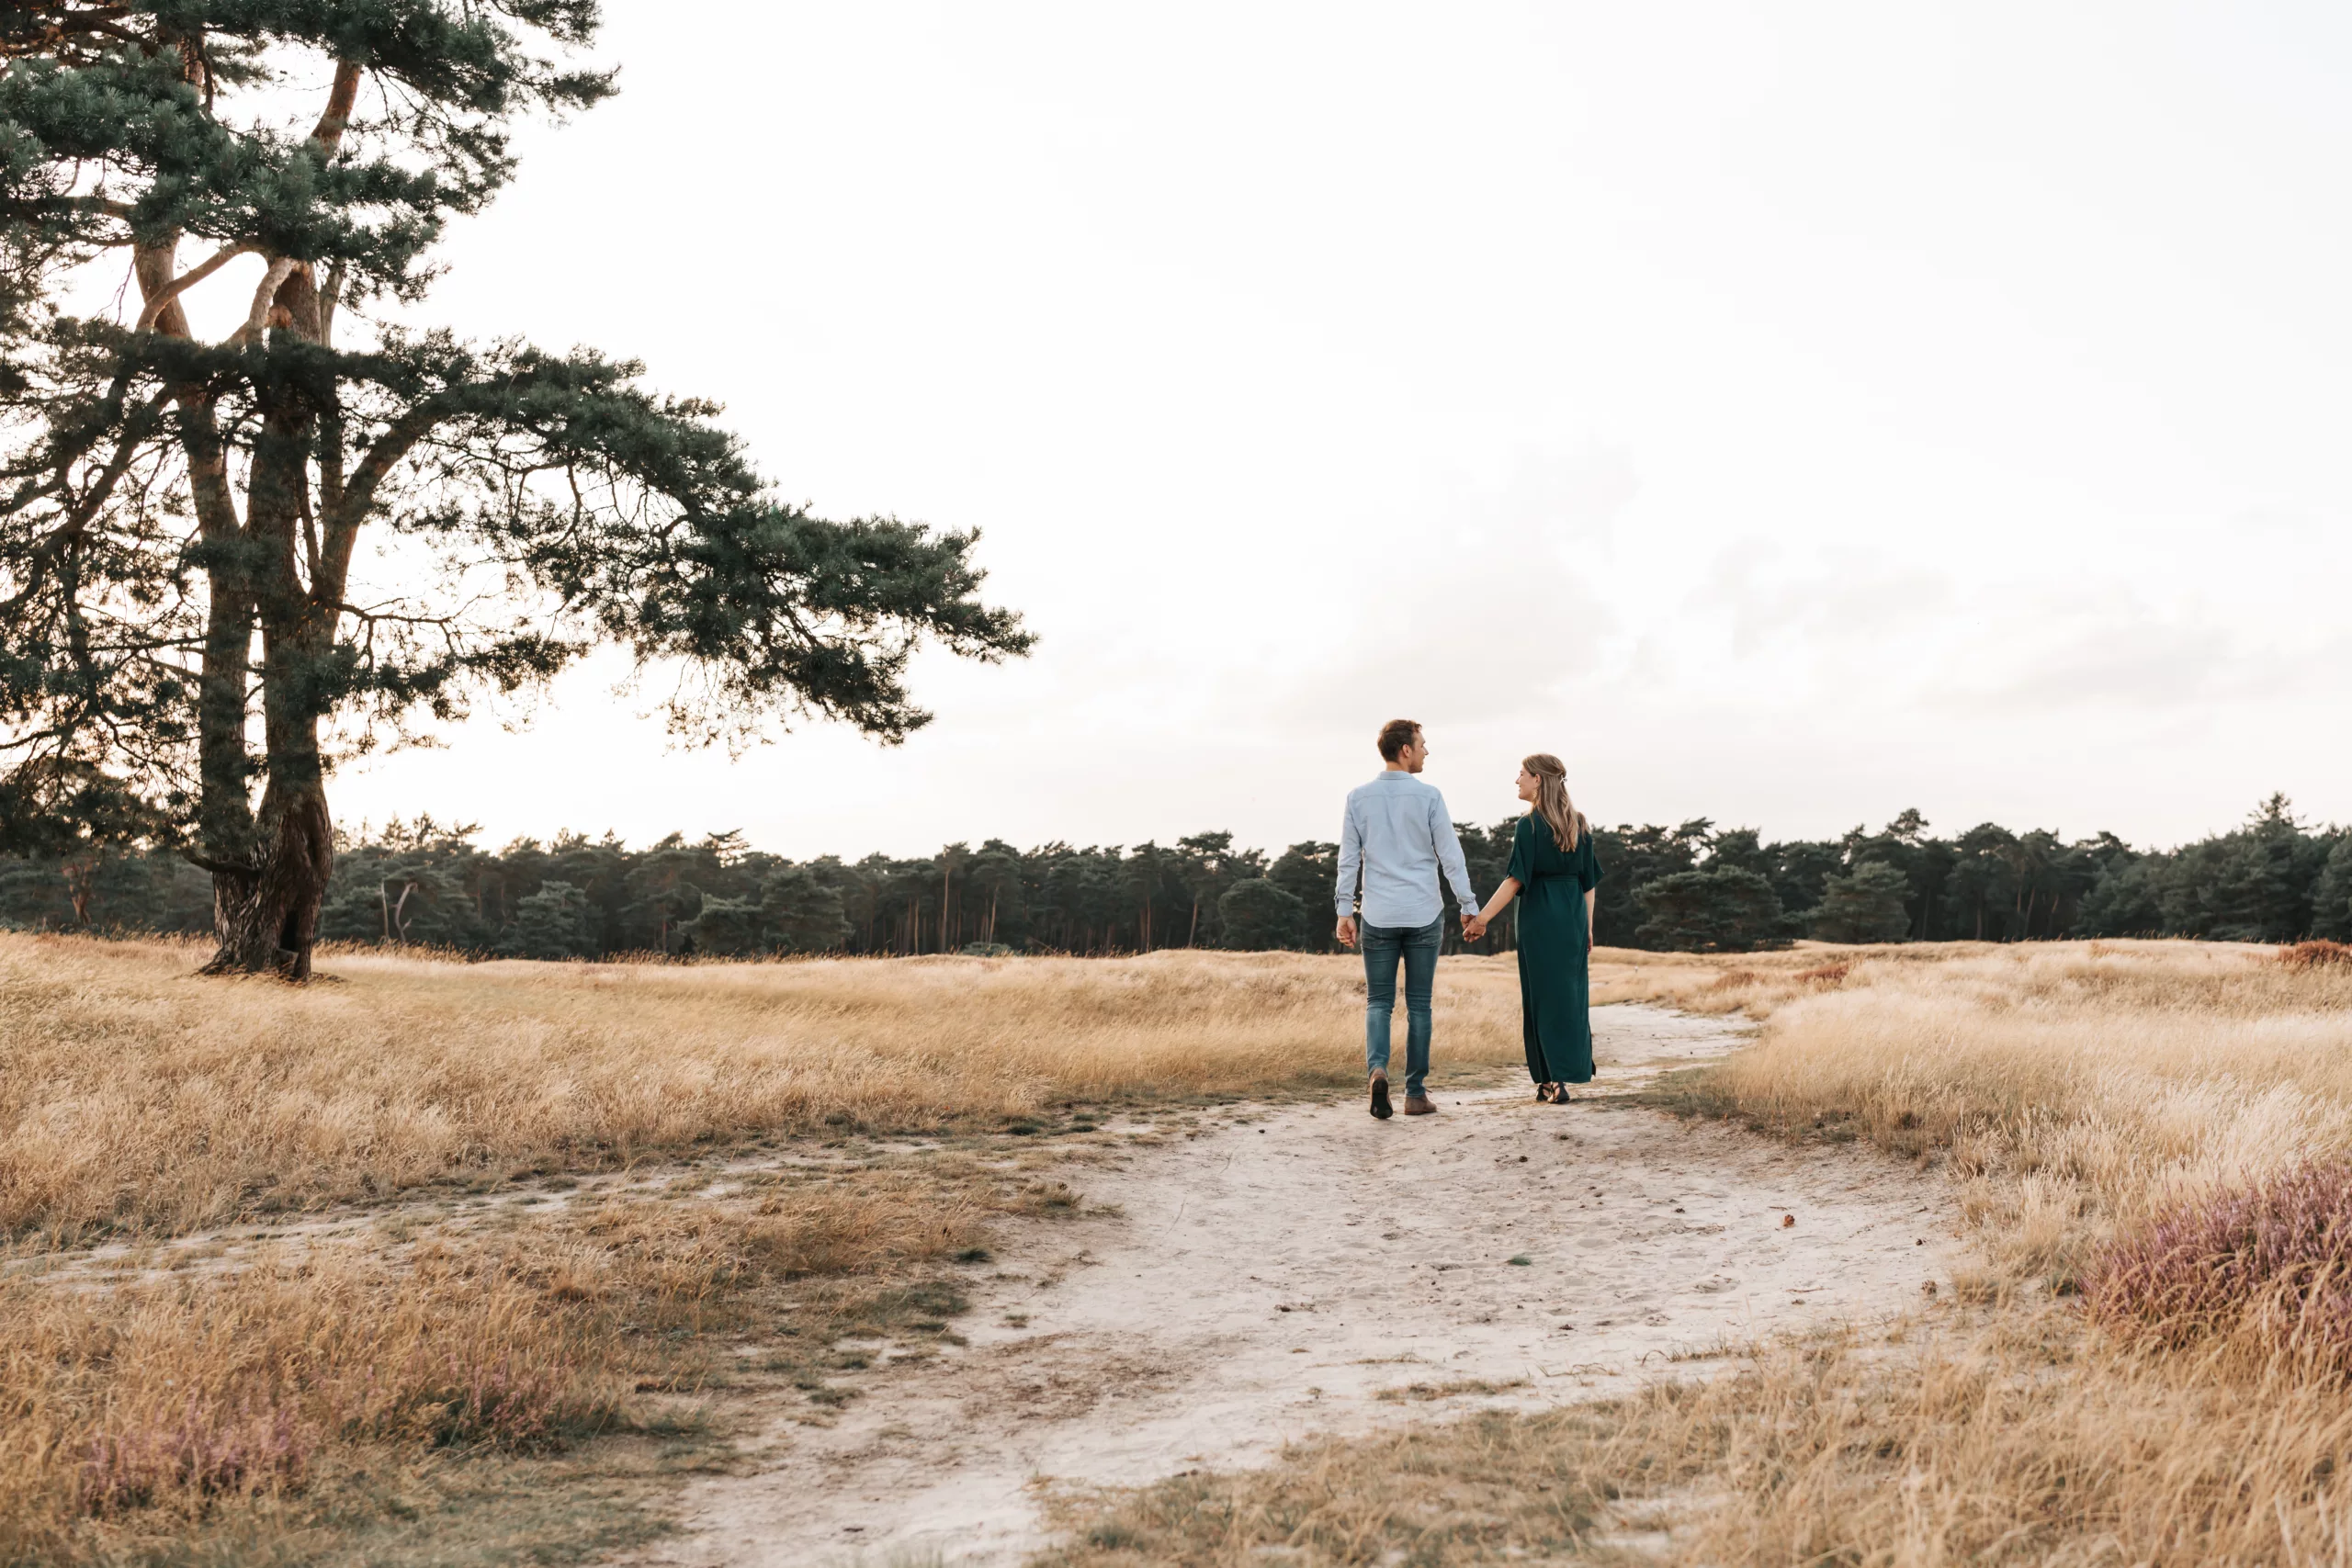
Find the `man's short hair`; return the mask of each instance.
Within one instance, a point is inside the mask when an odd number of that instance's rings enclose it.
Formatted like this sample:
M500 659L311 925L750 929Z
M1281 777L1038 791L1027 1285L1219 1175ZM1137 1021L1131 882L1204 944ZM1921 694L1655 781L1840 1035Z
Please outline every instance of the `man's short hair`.
M1422 728L1418 722L1407 719L1393 719L1385 724L1379 732L1377 747L1385 761L1395 762L1405 748L1415 741Z

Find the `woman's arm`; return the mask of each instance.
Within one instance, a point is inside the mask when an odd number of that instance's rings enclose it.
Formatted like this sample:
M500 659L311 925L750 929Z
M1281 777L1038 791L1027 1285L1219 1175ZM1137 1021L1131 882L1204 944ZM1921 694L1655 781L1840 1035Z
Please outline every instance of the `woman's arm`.
M1521 884L1514 878L1506 876L1502 881L1495 893L1476 917L1482 925L1489 922L1512 901L1521 889Z
M1597 887L1588 887L1584 894L1588 938L1588 952L1592 951L1594 944L1593 924L1597 899Z

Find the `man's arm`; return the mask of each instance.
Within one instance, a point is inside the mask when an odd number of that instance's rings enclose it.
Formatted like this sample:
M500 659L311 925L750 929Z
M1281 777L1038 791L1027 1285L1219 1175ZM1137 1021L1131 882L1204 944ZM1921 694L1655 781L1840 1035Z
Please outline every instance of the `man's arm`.
M1480 905L1472 886L1457 834L1441 793L1431 790L1430 832L1442 873L1454 892L1462 917L1465 921L1476 916Z
M1335 931L1336 939L1351 947L1355 942L1354 908L1362 859L1362 835L1351 798L1344 809L1335 890L1335 902L1338 922Z

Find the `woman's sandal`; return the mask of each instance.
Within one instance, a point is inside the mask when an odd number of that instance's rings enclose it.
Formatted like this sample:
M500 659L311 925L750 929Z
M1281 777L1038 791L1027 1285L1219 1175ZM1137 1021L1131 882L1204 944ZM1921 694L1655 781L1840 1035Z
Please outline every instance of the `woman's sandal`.
M1538 1085L1536 1098L1543 1103L1552 1104L1565 1102L1566 1093L1563 1086L1555 1082L1545 1082Z

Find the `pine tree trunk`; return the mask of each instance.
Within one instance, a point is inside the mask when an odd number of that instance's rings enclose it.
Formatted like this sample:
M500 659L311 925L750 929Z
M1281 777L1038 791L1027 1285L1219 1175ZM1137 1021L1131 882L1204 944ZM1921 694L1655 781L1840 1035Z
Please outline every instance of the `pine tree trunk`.
M277 973L297 982L310 978L318 917L334 864L333 826L325 795L318 696L321 671L331 663L336 611L316 611L293 573L292 501L301 445L283 437L258 445L249 496L249 534L276 545L267 589L255 596L262 633L262 694L266 782L246 853L214 863L216 953L204 974Z
M309 780L285 784L274 777L264 797L258 826L260 863L254 868L217 871L214 875L217 952L201 972L213 975L277 973L296 981L310 978L319 913L333 867L333 829L322 781L314 773Z
M216 600L206 649L207 697L217 696L222 709L207 729L222 773L243 763L244 658L250 648L249 614L260 625L266 784L246 851L214 863L217 953L206 974L277 972L297 981L310 978L319 913L333 867L334 847L320 739L322 678L332 667L342 595L341 569L322 559L310 497L310 468L319 416L308 389L289 383L269 398L247 476L246 517L239 547L210 571ZM273 260L271 276L279 279L266 322L311 343L322 341L317 300L307 265ZM245 785L207 771L207 803L223 810L222 837L232 836ZM208 477L195 470L219 455L208 427L190 449L192 486L201 492ZM350 72L338 67L337 101L347 109ZM224 536L235 520L225 494L217 506ZM226 491L226 468L210 478Z
M323 649L321 622L307 618L266 629L263 688L267 782L252 834L250 857L214 868L217 952L204 974L277 972L297 981L310 978L319 913L334 866L334 830L325 794L318 716L307 686Z

